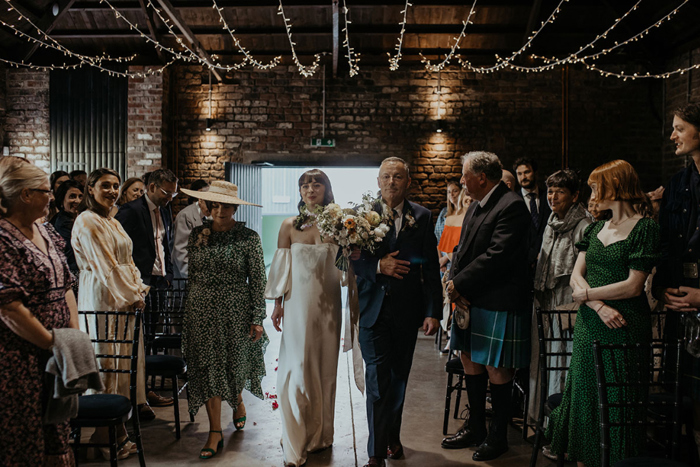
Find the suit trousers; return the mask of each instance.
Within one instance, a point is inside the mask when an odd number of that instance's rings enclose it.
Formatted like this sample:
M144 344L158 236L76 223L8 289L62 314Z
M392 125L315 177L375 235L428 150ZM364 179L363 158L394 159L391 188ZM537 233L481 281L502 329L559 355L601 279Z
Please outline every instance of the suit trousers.
M393 315L390 304L391 296L386 296L375 324L369 328L359 327L359 341L366 367L366 377L367 415L369 428L368 453L369 457L386 458L388 445L400 442L400 432L403 408L407 383L412 364L418 329L405 324L406 320Z

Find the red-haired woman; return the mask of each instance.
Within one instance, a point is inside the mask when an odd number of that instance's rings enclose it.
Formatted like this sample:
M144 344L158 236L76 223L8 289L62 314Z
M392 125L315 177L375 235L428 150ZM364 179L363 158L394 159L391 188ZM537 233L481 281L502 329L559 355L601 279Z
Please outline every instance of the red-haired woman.
M611 219L591 224L585 231L583 240L576 245L580 251L571 278L574 300L580 304L574 334L573 354L562 403L551 415L548 434L552 441L552 450L557 453L565 453L580 466L592 467L600 465L600 432L597 391L592 344L595 339L603 343L645 343L651 340L650 308L644 291L645 280L659 258L659 226L652 220L649 200L642 190L635 169L627 161L615 160L602 165L593 171L587 180L599 211L611 211ZM619 428L612 428L611 465L623 458L638 455L644 440L644 431ZM624 372L641 362L622 359L614 361L617 372ZM623 397L637 399L645 396L641 391L628 391Z

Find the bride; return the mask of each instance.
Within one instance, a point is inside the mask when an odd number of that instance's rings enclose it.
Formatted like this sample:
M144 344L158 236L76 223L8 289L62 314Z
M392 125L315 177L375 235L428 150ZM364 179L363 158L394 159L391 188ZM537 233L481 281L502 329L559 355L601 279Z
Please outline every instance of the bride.
M277 250L273 258L265 294L266 298L275 300L272 322L277 331L283 331L279 358L277 387L283 425L282 444L286 466L302 466L306 461L307 453L327 448L333 444L336 382L341 326L341 275L335 264L338 246L322 240L312 214L316 208L334 202L330 181L324 172L315 169L305 172L299 179L300 196L299 215L285 220L280 228Z

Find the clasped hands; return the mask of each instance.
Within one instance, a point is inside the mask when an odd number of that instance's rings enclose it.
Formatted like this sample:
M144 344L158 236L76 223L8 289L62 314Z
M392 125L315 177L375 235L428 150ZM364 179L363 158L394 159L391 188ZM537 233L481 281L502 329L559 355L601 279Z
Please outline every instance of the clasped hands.
M700 307L700 289L696 288L682 286L678 288L667 288L663 289L663 293L661 299L665 303L667 308L674 311L683 312L697 312Z
M622 314L617 310L604 303L600 300L591 299L589 289L574 286L572 296L574 301L579 304L585 304L592 301L601 302L597 307L594 305L589 307L596 312L603 323L610 329L619 329L627 325L627 323Z

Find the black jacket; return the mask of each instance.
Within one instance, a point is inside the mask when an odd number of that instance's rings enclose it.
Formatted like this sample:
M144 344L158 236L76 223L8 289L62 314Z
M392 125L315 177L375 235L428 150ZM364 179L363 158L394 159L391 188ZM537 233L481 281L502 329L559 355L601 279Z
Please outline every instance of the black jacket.
M527 257L531 218L521 196L508 189L501 181L484 207L474 214L479 202L473 202L466 213L459 244L453 256L453 266L450 274L456 290L474 306L494 311L528 312L531 308L532 273Z
M135 263L141 274L142 279L147 285L151 284L151 276L157 253L155 248L154 231L147 202L144 196L121 206L115 217L121 224L133 243L133 251L132 255ZM172 216L169 209L160 207L160 211L165 231L163 240L164 258L166 273L165 279L172 283L173 273L171 259Z
M693 163L673 176L664 192L659 215L659 219L661 239L661 260L657 268L653 284L654 288L677 287L684 284L683 279L683 270L682 265L691 235L696 226L697 210L693 210L693 204L691 184L691 177L695 169Z
M540 188L538 196L540 203L539 202L538 221L538 227L537 229L531 219L529 228L530 232L529 237L528 260L533 270L542 244L543 234L551 213L551 209L548 204L546 191ZM523 200L522 190L518 188L517 193ZM529 199L524 199L525 203L529 205ZM530 214L529 209L527 214Z
M59 211L52 220L52 223L57 231L66 242L66 246L64 252L70 271L77 271L78 269L71 241L72 230L75 218L64 211Z

